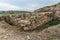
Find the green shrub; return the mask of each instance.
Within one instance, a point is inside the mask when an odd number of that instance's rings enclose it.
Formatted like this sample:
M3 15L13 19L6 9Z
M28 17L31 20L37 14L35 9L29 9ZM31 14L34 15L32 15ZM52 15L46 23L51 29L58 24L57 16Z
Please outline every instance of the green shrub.
M52 20L46 23L46 25L53 26L51 25L56 25L60 23L60 21L52 19Z

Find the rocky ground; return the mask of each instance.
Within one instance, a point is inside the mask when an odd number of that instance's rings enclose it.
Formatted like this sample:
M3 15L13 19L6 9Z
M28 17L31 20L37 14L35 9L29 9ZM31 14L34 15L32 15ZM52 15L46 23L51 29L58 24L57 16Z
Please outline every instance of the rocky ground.
M13 26L13 27L6 23L7 22L1 21L0 24L0 40L60 40L60 24L57 24L59 25L49 27L39 32L34 32L36 31L30 32L18 31L17 30L15 26Z

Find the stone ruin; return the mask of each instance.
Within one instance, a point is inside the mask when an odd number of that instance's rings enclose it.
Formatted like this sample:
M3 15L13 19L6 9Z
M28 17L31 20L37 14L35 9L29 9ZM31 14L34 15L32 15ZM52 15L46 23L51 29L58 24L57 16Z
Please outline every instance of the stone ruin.
M24 30L32 30L38 27L40 27L49 21L52 20L52 16L53 16L51 12L49 13L50 12L47 12L43 13L29 13L23 14L25 13L21 14L13 15L8 15L4 17L5 21L11 25L19 27Z

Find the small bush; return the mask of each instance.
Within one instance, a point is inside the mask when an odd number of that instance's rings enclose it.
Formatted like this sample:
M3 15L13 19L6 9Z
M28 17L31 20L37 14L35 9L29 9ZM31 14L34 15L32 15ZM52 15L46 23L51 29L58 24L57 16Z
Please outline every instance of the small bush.
M52 19L52 20L46 23L46 25L52 26L55 25L60 24L60 21Z

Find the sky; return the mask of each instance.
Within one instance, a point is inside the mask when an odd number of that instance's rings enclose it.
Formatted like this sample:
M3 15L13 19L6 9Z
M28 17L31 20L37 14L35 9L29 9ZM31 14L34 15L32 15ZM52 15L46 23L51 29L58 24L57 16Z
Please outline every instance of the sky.
M0 0L0 11L5 11L12 10L25 11L33 11L39 8L44 7L46 6L55 4L60 2L60 0Z

